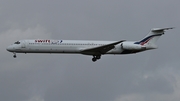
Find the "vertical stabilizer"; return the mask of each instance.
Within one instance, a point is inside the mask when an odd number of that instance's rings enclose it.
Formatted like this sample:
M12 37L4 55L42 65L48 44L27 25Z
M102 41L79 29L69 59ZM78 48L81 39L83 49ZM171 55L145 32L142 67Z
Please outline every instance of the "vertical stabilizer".
M161 37L160 36L164 34L165 30L173 29L173 27L169 28L155 28L151 29L151 31L147 34L149 35L144 36L146 37L141 40L137 42L134 43L137 44L148 46L151 46L156 47L157 45L156 44L157 40Z

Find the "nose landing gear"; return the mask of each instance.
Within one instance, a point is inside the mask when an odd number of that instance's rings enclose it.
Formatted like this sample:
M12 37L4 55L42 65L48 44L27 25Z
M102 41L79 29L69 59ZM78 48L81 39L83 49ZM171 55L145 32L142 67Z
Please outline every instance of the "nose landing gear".
M12 54L14 54L13 57L16 58L17 57L15 52Z
M101 55L94 55L92 59L93 62L95 62L101 58Z

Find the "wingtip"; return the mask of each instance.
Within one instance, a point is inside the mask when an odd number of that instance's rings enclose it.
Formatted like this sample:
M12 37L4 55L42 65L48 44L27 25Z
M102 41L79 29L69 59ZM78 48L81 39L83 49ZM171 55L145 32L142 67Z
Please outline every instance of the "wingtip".
M175 29L175 27L170 28L173 29Z
M121 40L121 42L127 41L125 40Z

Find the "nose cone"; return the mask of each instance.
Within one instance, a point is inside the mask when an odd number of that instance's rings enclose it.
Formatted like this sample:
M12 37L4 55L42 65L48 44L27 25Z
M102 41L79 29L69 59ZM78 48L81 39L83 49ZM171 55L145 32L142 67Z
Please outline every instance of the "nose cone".
M6 49L7 51L12 52L13 52L13 47L12 46L8 46Z

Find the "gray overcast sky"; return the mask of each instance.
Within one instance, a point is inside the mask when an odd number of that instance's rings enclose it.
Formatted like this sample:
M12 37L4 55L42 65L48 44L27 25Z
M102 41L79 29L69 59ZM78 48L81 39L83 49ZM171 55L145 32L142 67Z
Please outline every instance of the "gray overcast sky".
M70 0L0 0L0 48L0 100L3 101L179 101L180 97L180 47L179 43L180 19L180 1L178 0ZM90 56L76 55L46 54L17 54L18 58L13 60L12 56L13 54L6 51L6 47L18 40L23 39L45 38L46 39L63 39L104 40L138 40L144 37L151 29L156 27L176 27L174 30L170 30L158 40L159 49L131 55L107 56L103 56L101 60L93 63Z

